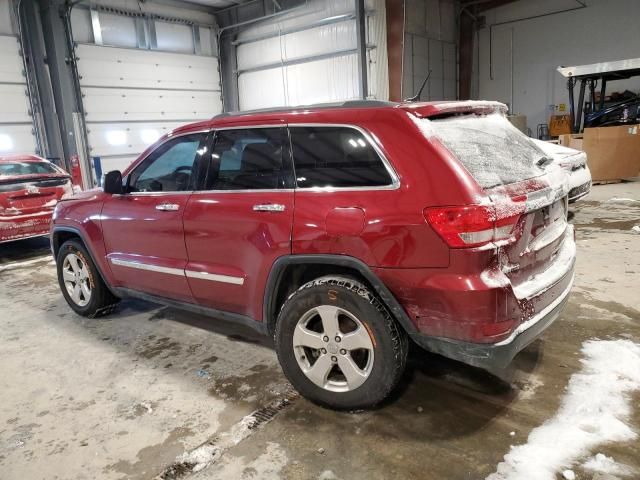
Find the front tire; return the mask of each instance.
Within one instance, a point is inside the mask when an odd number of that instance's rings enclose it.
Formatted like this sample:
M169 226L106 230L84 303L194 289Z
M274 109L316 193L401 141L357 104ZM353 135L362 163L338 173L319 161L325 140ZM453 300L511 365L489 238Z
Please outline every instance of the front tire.
M311 281L301 287L287 299L278 317L275 335L276 349L280 363L287 378L302 395L319 405L340 410L352 410L372 407L384 400L398 383L405 369L408 347L408 341L405 332L400 328L384 306L366 286L350 278L335 276L326 276Z
M65 300L74 311L83 316L92 318L105 315L111 312L120 299L113 295L104 282L85 247L81 242L72 239L67 241L60 248L56 260L58 281Z

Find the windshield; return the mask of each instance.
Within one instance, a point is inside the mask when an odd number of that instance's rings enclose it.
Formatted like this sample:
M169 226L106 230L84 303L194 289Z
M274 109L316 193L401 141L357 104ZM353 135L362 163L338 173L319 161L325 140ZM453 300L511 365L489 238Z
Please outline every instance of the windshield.
M7 177L38 175L60 174L64 172L59 170L52 164L48 162L23 162L15 161L17 162L0 163L0 178Z
M517 129L500 113L487 115L467 114L435 120L422 120L430 123L431 130L466 168L480 185L484 189L517 182L542 175L545 167L550 161L542 150L533 143L530 138Z

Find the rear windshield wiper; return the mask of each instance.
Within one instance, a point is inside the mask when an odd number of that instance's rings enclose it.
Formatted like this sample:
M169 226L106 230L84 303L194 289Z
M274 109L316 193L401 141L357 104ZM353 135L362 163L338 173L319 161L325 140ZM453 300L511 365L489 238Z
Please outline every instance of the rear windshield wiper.
M553 158L546 156L544 156L537 160L536 165L540 168L542 168L546 166L554 161Z

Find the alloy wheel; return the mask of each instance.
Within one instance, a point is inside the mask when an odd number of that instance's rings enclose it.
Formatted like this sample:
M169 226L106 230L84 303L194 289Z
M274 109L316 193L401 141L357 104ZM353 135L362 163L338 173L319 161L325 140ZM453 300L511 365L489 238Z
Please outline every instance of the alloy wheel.
M87 305L91 298L91 286L88 268L85 262L80 256L75 253L69 253L64 259L62 269L63 281L68 294L72 301L78 306L83 307Z
M322 305L313 308L305 313L298 321L293 336L294 353L299 366L303 372L314 384L329 391L340 392L352 391L362 385L370 375L373 366L374 354L374 347L370 334L362 322L353 314L342 308L331 305Z

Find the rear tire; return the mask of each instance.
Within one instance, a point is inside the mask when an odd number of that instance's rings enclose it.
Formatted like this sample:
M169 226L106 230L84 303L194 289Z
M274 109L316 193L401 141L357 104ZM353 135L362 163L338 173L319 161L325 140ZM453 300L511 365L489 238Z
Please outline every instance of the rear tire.
M91 318L105 315L111 312L120 300L113 295L104 282L84 245L80 241L72 239L65 242L60 248L56 259L58 280L63 296L71 308L80 315Z
M286 300L278 317L275 335L276 350L284 373L293 386L306 398L322 406L339 410L353 410L372 407L383 401L393 390L401 378L406 365L408 342L406 334L397 324L385 307L367 287L353 279L339 276L325 276L304 284Z

